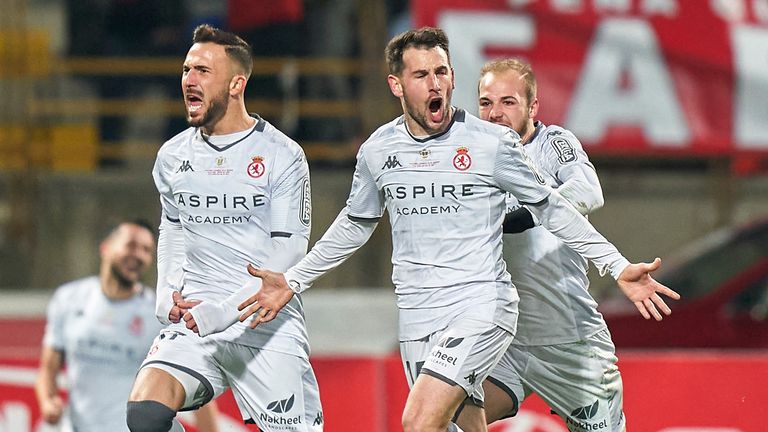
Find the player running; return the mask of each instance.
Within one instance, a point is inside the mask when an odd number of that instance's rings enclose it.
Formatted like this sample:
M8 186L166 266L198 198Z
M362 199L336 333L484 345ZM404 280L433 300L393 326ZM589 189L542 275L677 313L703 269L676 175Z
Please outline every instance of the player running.
M306 290L316 279L341 263L367 241L386 209L390 218L393 246L393 277L399 310L399 331L401 355L411 388L403 416L404 431L460 431L450 420L465 399L483 418L476 430L486 430L482 409L482 383L510 345L516 329L518 297L502 258L502 229L506 192L511 192L520 202L528 204L542 224L617 280L621 289L638 305L654 313L670 311L658 293L676 297L676 293L652 279L649 274L658 264L631 264L534 171L520 145L520 137L511 129L484 121L450 105L454 81L446 34L440 29L424 28L403 33L390 41L386 49L389 89L401 102L404 115L377 129L359 149L351 191L345 208L307 256L283 274L251 268L251 274L262 279L261 289L240 306L246 309L243 318L256 313L259 319L251 325L270 322L293 296Z
M152 173L161 198L162 218L158 249L158 281L157 318L169 325L159 334L137 377L127 408L128 425L133 432L167 432L172 426L177 411L195 409L231 387L245 423L256 423L262 431L322 431L323 419L316 379L308 359L309 349L300 296L291 299L280 319L254 331L239 322L220 333L203 338L222 322L237 322L236 306L242 299L241 288L253 282L245 270L248 263L287 268L298 261L306 252L310 226L311 209L308 166L301 147L262 118L247 113L243 96L253 61L250 45L237 36L203 24L194 30L193 43L184 61L181 81L189 128L162 145ZM230 303L235 313L228 317L218 306Z

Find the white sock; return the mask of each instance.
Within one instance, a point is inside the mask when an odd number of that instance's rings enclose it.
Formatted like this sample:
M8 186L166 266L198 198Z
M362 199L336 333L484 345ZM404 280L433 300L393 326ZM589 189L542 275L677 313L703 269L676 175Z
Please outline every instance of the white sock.
M447 432L463 432L461 428L460 428L454 423L450 423L448 427Z
M168 432L185 432L185 430L181 423L176 419L174 418L172 422L172 424L171 428Z

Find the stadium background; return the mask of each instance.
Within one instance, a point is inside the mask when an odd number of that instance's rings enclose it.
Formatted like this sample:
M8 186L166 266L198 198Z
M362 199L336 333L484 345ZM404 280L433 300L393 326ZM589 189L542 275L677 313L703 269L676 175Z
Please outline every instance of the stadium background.
M663 258L690 241L721 227L736 225L768 214L768 4L763 0L399 0L282 0L0 0L0 251L0 432L40 431L29 384L35 363L45 304L56 285L97 271L97 243L111 224L125 217L158 218L159 206L149 173L158 145L184 127L178 80L192 27L207 21L245 35L258 54L246 105L295 138L309 156L313 187L313 242L327 227L347 197L356 148L375 127L399 114L399 107L386 88L382 49L390 36L413 25L440 25L450 33L457 80L454 104L474 112L475 73L486 57L521 54L532 62L540 80L541 120L570 128L581 138L597 168L605 192L605 205L590 220L632 260ZM384 221L368 244L339 269L322 279L307 296L307 318L330 431L395 431L405 390L396 350L394 298L391 292L388 225ZM762 352L620 352L630 431L762 431L766 422L757 414L768 398L768 357ZM565 431L536 400L506 431Z

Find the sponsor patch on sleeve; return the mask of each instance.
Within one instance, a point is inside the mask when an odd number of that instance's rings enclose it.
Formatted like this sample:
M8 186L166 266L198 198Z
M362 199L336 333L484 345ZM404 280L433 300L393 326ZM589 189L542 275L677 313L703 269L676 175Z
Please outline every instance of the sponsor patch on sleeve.
M577 154L575 149L571 143L565 138L561 136L557 136L549 141L552 146L556 152L558 156L558 161L560 164L564 164L576 161L577 159Z
M312 207L311 202L311 191L309 178L303 178L300 214L300 220L302 224L308 227L310 226L311 218Z

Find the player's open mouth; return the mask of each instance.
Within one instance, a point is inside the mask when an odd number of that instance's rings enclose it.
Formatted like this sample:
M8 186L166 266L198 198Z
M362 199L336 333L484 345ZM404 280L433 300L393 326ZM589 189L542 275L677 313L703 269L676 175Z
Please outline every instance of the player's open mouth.
M187 110L191 113L199 110L202 108L203 104L202 98L196 95L192 94L187 94L186 99Z
M429 101L428 108L430 116L430 119L434 122L438 123L442 121L443 117L443 98L436 98Z

